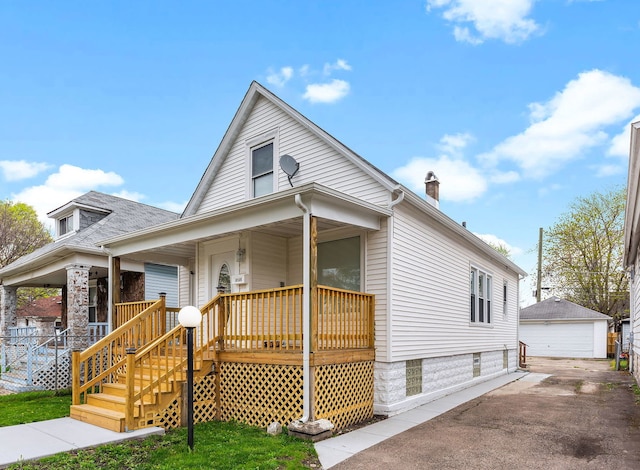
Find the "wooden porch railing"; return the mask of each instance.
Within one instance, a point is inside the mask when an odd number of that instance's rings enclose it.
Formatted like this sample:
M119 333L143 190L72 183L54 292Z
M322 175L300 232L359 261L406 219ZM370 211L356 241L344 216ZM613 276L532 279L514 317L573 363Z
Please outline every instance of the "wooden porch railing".
M519 367L523 368L527 368L526 361L526 352L527 344L521 341L519 341Z
M114 323L116 328L122 325L133 318L140 313L148 308L156 302L155 300L144 300L146 301L129 302L116 304L114 310Z
M89 391L99 391L102 383L106 381L115 381L115 376L126 370L127 349L143 347L164 334L166 330L166 316L164 298L153 302L140 313L124 323L107 336L81 352L75 351L72 356L72 400L74 405L84 403L86 395Z
M342 349L374 348L374 295L338 289L330 287L318 286L316 295L317 303L314 308L312 329L313 333L312 340L312 351Z

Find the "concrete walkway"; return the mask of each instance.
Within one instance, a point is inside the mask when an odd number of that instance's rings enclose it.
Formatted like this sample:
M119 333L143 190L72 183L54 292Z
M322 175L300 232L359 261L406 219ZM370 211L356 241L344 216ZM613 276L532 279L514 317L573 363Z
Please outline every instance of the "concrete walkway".
M119 433L111 431L67 417L13 426L0 427L0 469L16 462L37 459L58 453L96 446L109 443L113 443L135 438L142 438L155 434L164 434L164 429L157 427L146 428L127 433Z
M127 433L117 433L67 417L51 420L0 428L0 469L16 462L41 458L59 453L137 438L142 438L156 434L164 434L164 429L157 427L146 428ZM359 452L482 395L524 377L523 381L529 381L526 372L518 371L483 382L365 427L316 443L315 447L324 470L327 469ZM549 376L544 374L530 374L531 381L538 382Z
M527 377L528 372L518 371L509 374L500 376L459 391L365 427L316 443L315 448L322 466L326 470L359 452L424 422L434 418L458 406L514 381ZM544 374L531 374L534 382L538 382L549 376Z

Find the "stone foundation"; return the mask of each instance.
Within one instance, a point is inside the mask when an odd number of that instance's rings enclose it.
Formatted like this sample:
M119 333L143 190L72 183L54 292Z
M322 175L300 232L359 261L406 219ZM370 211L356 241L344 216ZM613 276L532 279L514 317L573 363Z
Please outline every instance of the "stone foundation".
M422 392L416 395L406 396L406 361L390 363L376 362L374 370L374 413L391 416L437 399L454 392L493 378L517 370L517 349L508 350L508 369L504 367L504 349L480 353L480 377L473 377L473 354L465 354L422 359Z

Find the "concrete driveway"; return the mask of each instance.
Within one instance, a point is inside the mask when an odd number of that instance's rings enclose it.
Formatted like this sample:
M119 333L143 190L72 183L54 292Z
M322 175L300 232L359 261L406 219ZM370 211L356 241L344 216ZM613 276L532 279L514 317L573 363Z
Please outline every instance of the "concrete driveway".
M640 469L640 408L632 389L633 379L627 372L609 371L609 362L605 360L530 358L529 364L531 373L543 374L541 382L520 380L493 391L359 453L332 468L339 469L548 469Z

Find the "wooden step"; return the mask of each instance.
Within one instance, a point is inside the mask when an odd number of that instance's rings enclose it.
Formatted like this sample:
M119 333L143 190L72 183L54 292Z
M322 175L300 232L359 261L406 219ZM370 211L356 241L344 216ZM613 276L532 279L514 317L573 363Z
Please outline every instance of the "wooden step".
M123 412L115 411L87 404L83 404L79 405L71 405L70 413L70 417L74 419L106 429L117 432L125 432L125 415Z
M124 378L122 382L114 383L106 383L102 385L102 393L122 397L126 396L126 386ZM160 386L160 392L164 393L173 391L173 380L169 384L163 383ZM134 391L136 392L140 390L138 383L134 387Z
M94 406L124 413L126 409L126 397L111 395L104 393L95 393L87 395L87 404ZM139 409L140 401L134 403L134 417L139 416ZM152 405L155 403L155 399L148 398L144 402L145 405Z

